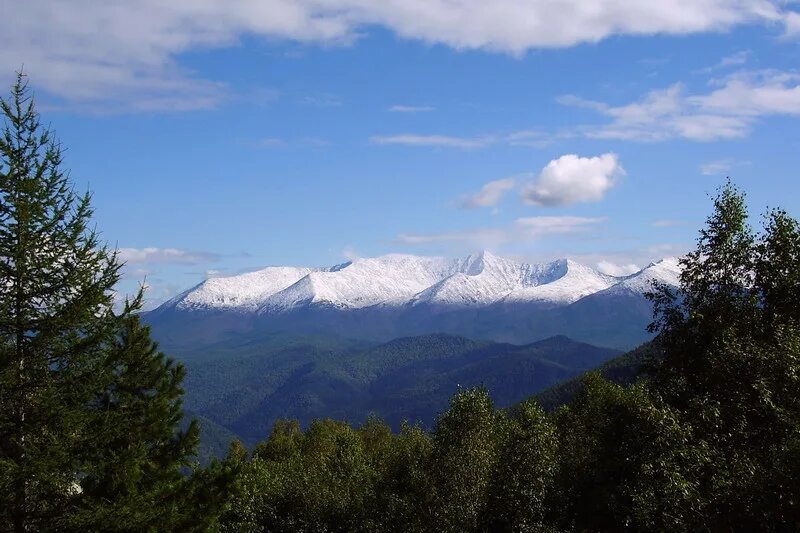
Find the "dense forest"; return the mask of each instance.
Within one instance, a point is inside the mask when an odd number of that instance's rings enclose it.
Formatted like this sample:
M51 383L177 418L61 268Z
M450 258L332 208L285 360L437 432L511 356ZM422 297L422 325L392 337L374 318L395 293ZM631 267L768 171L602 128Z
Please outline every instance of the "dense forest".
M683 258L680 290L658 285L652 289L654 344L581 379L506 409L497 409L484 388L465 389L456 394L430 431L404 423L399 432L375 418L357 427L331 419L316 419L305 428L290 420L277 421L267 438L250 450L235 441L225 460L197 466L198 427L195 422L181 429L184 368L160 352L139 318L141 293L119 305L113 292L122 268L114 251L104 246L91 226L91 197L76 194L62 165L62 148L41 124L22 74L3 103L4 127L0 143L0 521L2 531L437 531L689 530L714 531L795 530L800 516L800 225L780 208L766 212L760 232L750 228L744 194L730 182L719 191L693 251Z

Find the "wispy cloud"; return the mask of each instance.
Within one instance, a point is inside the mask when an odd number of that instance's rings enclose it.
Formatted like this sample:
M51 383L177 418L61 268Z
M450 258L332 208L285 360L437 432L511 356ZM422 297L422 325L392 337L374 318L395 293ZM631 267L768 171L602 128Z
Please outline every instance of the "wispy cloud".
M118 256L121 261L129 265L136 264L175 264L192 265L203 264L215 261L219 259L219 255L209 252L190 251L173 248L144 247L146 248L118 248Z
M744 166L750 164L748 161L742 161L731 159L723 159L721 160L710 161L700 165L699 169L701 174L710 176L713 175L719 175L726 174L736 167Z
M625 172L616 154L608 153L594 157L581 157L575 154L567 154L551 161L543 168L537 180L525 186L522 191L522 197L525 202L534 205L551 207L569 205L582 202L595 202L603 198Z
M377 135L370 138L372 144L389 145L400 145L424 147L455 148L460 149L473 149L484 148L494 145L522 146L538 148L545 146L551 143L554 137L535 130L523 130L501 135L491 134L474 137L432 134L417 134Z
M401 113L412 113L429 112L434 111L435 108L430 106L421 106L399 105L393 105L388 108L388 112Z
M491 207L497 205L506 193L512 190L516 187L516 179L512 177L491 181L482 186L479 191L462 199L459 204L462 208L469 209L484 207Z
M753 54L751 50L741 50L723 57L721 60L712 66L701 69L701 72L707 73L725 69L730 67L734 67L743 65L749 61Z
M401 135L375 136L371 137L370 141L375 144L384 145L400 145L430 147L438 147L468 149L480 148L488 146L494 143L494 139L487 137L464 137L441 135L399 134Z
M539 238L551 235L560 235L564 234L584 232L590 227L604 222L607 219L600 217L555 216L535 216L516 219L516 227L521 230L526 237Z
M600 217L552 216L535 216L518 218L509 226L498 228L480 228L450 232L415 234L401 234L395 239L394 243L406 245L460 244L472 249L479 248L495 248L505 244L530 242L557 235L562 235L585 233L606 220Z
M572 95L561 96L558 100L562 104L587 108L611 118L609 124L585 127L580 130L587 137L603 139L615 139L650 142L681 138L697 141L707 141L745 137L759 118L772 115L800 115L800 73L766 70L762 71L741 71L715 82L716 89L704 94L688 94L684 86L678 83L664 89L653 90L639 101L620 106L612 106L603 102L588 100Z

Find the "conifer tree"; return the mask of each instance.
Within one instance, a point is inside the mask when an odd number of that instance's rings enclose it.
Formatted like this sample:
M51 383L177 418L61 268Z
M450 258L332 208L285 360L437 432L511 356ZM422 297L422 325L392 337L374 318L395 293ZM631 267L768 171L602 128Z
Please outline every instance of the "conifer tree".
M62 149L49 129L42 126L24 75L19 73L8 98L0 100L4 124L0 144L0 528L16 531L51 530L153 530L153 518L162 519L157 528L170 528L172 518L191 515L195 523L213 519L222 500L220 492L197 492L201 480L216 488L225 480L221 467L187 478L179 473L197 444L197 429L192 425L185 434L177 433L183 369L158 352L138 318L141 294L117 313L114 308L114 288L121 274L117 254L103 245L90 225L92 214L90 194L76 195L62 164ZM186 508L192 498L205 498L192 512Z

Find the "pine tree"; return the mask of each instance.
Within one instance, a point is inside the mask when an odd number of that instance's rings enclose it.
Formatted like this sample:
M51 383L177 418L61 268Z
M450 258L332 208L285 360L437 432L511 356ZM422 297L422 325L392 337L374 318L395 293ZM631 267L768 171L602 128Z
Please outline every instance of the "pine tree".
M62 166L62 149L49 129L42 126L24 75L19 73L8 100L0 100L4 123L0 147L0 527L16 531L86 529L144 530L136 525L141 513L167 517L159 526L169 527L169 518L184 515L200 521L217 513L222 494L198 491L198 485L203 478L212 488L224 485L224 468L201 472L190 478L179 474L197 443L197 429L192 425L184 435L176 432L181 413L180 400L183 369L158 352L137 317L142 296L135 298L120 312L114 312L114 288L121 274L117 254L100 243L98 235L90 226L92 214L90 194L76 195ZM193 511L186 509L193 497L201 500ZM115 512L121 513L113 523L106 520Z

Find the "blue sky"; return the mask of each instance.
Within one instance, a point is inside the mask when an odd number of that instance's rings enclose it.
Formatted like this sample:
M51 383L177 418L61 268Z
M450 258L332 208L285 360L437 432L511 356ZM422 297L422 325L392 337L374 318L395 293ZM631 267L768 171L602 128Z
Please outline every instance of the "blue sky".
M485 248L503 255L539 261L568 256L611 273L624 273L689 248L710 207L708 195L729 175L746 190L755 214L777 204L799 214L800 17L797 3L760 0L676 0L657 3L626 1L463 1L269 0L142 2L33 2L2 8L11 15L10 31L0 34L0 77L7 87L15 70L24 65L44 116L67 148L66 163L78 187L93 190L97 227L128 261L124 291L147 277L151 306L209 276L235 273L275 264L324 265L392 252L458 255Z

